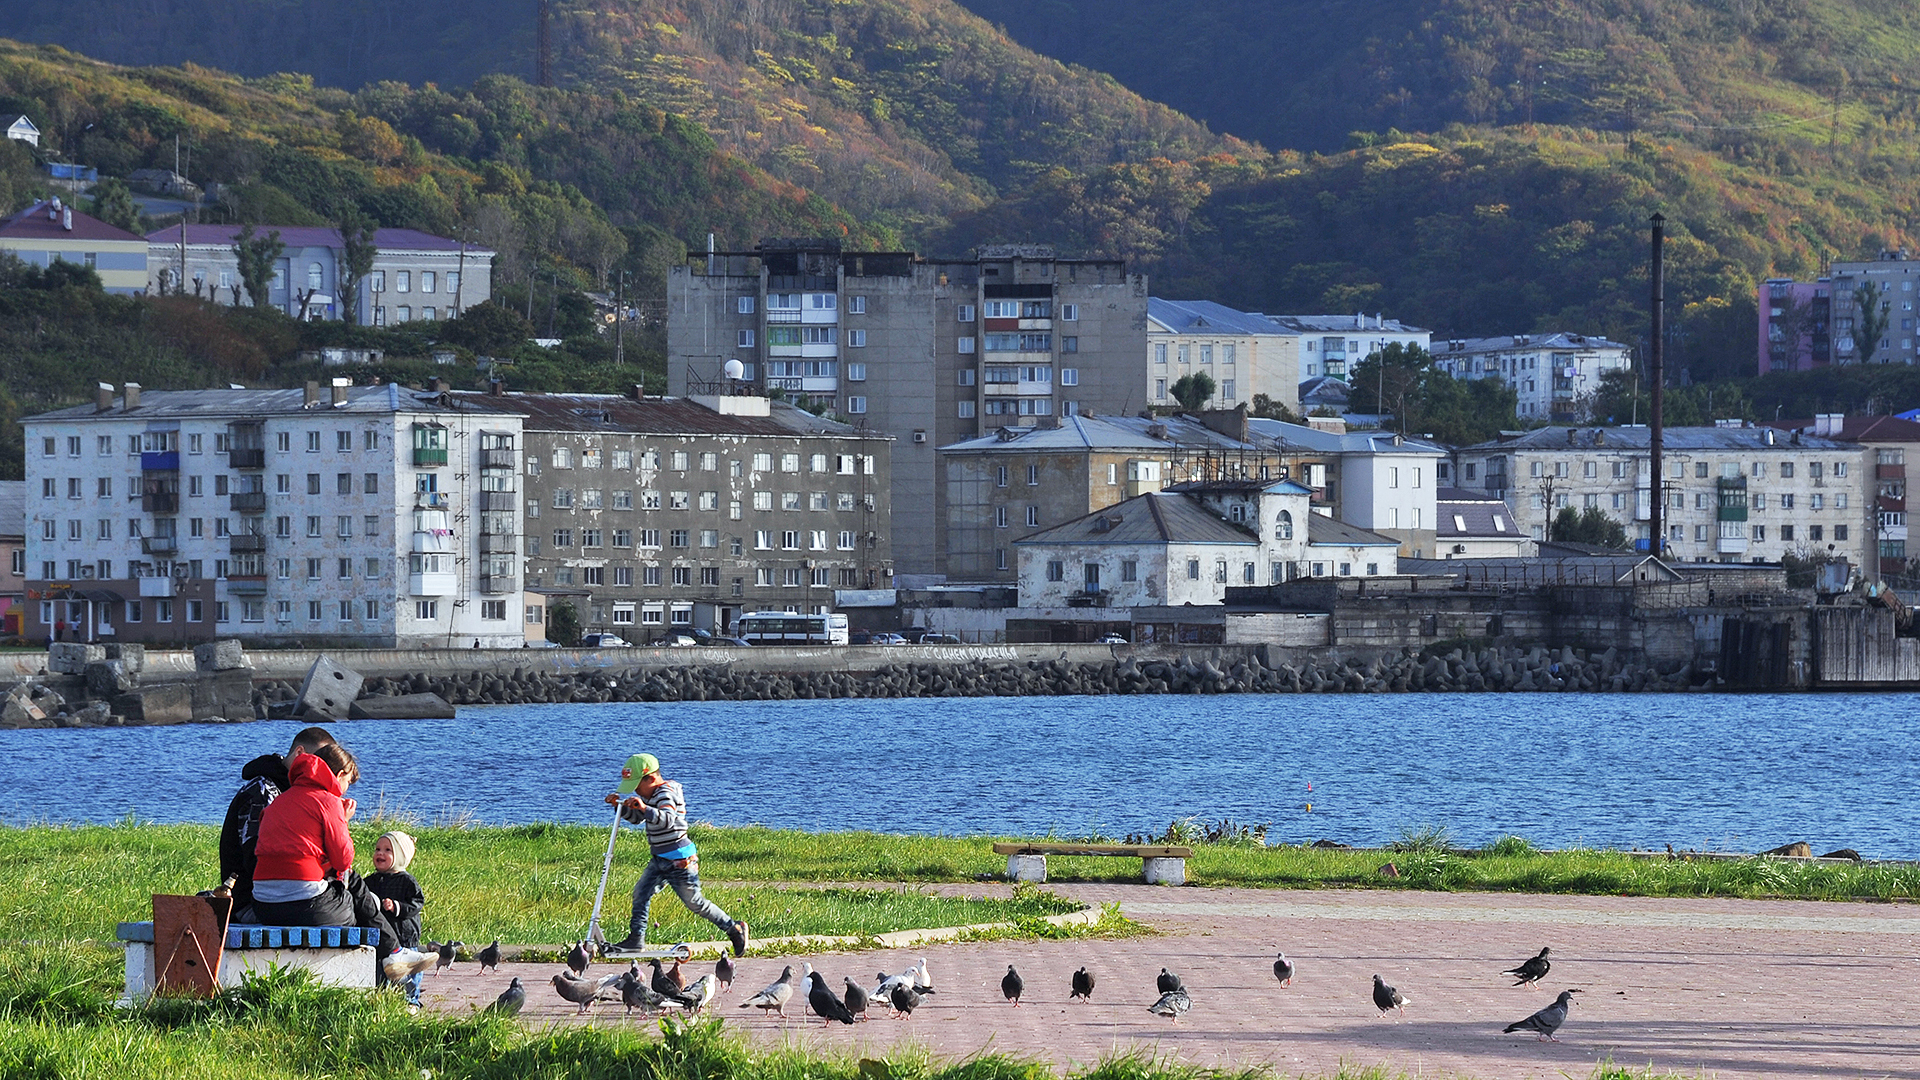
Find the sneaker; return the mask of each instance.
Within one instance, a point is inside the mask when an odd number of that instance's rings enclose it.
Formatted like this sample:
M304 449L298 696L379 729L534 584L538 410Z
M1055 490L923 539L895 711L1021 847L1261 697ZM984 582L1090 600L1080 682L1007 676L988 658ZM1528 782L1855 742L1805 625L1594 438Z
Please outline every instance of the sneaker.
M728 929L727 935L736 957L744 957L749 947L749 930L747 922L735 920Z
M627 936L617 943L606 944L602 948L602 954L610 956L630 952L637 952L645 950L645 942L639 935L630 932Z

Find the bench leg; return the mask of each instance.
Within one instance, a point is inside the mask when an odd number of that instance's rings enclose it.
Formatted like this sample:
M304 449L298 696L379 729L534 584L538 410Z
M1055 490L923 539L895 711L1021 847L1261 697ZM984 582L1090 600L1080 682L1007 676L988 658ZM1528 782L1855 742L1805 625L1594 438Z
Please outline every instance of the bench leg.
M1041 883L1046 882L1046 857L1042 855L1029 855L1016 854L1008 856L1007 875L1010 881Z
M1144 879L1147 884L1185 885L1186 881L1185 859L1181 858L1148 857L1144 859Z

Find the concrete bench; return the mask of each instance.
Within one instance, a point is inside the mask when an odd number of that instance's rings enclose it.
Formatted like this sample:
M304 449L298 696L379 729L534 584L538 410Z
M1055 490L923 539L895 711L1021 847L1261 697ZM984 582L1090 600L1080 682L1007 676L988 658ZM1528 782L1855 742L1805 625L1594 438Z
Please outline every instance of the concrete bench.
M992 844L993 853L1008 856L1007 876L1012 881L1044 882L1046 878L1046 856L1126 856L1143 858L1143 879L1150 884L1184 884L1186 880L1185 861L1192 856L1191 848L1181 846L1112 844L1097 843L1004 842Z
M217 974L218 986L237 987L250 975L265 975L275 968L301 968L311 971L319 982L333 986L369 988L376 986L376 949L380 940L378 929L351 927L289 927L246 924L228 925ZM145 1000L158 986L154 922L119 922L115 937L126 944L124 1005Z

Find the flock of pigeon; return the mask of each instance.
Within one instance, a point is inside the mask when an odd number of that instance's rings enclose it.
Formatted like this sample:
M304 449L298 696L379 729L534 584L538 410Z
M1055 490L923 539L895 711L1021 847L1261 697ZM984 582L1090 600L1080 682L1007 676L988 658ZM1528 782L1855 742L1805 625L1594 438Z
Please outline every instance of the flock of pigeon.
M636 959L625 970L594 979L586 974L593 958L585 941L576 944L567 958L567 969L551 977L557 994L584 1014L598 1001L620 1002L629 1016L637 1007L644 1014L674 1010L697 1014L730 989L737 971L732 957L722 955L712 971L689 983L677 958L670 969L652 958L650 976L644 976ZM739 1008L755 1008L787 1020L786 1007L798 995L806 1008L827 1026L837 1022L848 1026L867 1018L870 1005L877 1002L896 1019L909 1018L926 997L935 993L925 957L897 974L880 973L872 990L846 976L843 993L836 994L810 963L804 963L797 979L792 965L785 966L779 978L740 1003ZM428 943L427 950L398 949L385 960L385 974L394 982L431 968L435 974L451 965L462 942ZM1555 1033L1565 1023L1575 988L1562 991L1553 1003L1505 1027L1504 1033L1533 1032L1539 1040L1558 1041ZM1193 1008L1193 999L1179 976L1163 966L1156 980L1157 1000L1146 1007L1150 1013L1176 1022ZM1551 971L1550 948L1543 947L1538 954L1501 973L1516 976L1515 987L1539 983ZM1374 974L1371 999L1382 1015L1404 1009L1413 1000ZM525 1004L526 989L516 975L488 1010L517 1016ZM1003 997L1016 1008L1027 994L1026 981L1011 964L1000 982ZM1091 1001L1096 979L1083 965L1069 977L1069 1000ZM1296 972L1295 963L1281 951L1273 964L1273 974L1282 986L1291 986ZM477 954L482 973L491 965L497 972L501 952L497 939Z

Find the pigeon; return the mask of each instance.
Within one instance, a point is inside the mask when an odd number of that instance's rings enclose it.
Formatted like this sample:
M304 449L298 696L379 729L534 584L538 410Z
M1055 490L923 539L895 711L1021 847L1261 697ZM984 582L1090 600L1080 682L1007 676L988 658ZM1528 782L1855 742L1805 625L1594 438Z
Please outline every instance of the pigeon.
M733 960L729 955L723 952L715 965L714 973L721 992L730 991L731 985L735 978L736 970Z
M1503 1029L1505 1033L1527 1030L1535 1032L1538 1039L1557 1042L1554 1032L1566 1021L1572 994L1582 992L1576 988L1562 991L1554 1003Z
M1191 1001L1188 992L1183 988L1178 988L1164 992L1156 1002L1147 1008L1151 1013L1176 1021L1191 1009Z
M896 983L892 989L889 1000L897 1016L909 1018L922 1001L922 995L906 983Z
M622 976L620 985L622 1002L629 1016L636 1007L641 1009L643 1013L663 1009L668 1006L668 999L655 992L636 977Z
M587 941L583 940L575 944L567 958L567 967L576 974L584 974L591 962L591 953L587 950Z
M434 971L436 978L441 970L450 967L455 961L457 950L463 946L464 942L454 941L439 944L437 948L438 958Z
M1283 986L1290 986L1295 972L1295 966L1286 956L1284 952L1280 952L1273 965L1274 974Z
M389 954L382 962L382 970L390 982L400 982L414 974L422 973L435 964L438 958L438 950L423 951L402 947Z
M672 969L666 973L668 977L680 991L684 992L689 984L681 969L681 961L675 957Z
M477 957L481 973L485 973L487 967L492 967L497 972L501 957L500 943L497 937L491 944L480 951Z
M849 1012L860 1020L865 1020L870 998L865 990L850 977L844 977L846 987L843 1002Z
M652 970L651 981L651 988L656 992L666 996L676 996L682 992L683 987L677 984L663 969L660 960L656 958L650 961Z
M913 989L917 994L926 995L935 993L926 957L920 957L915 967L908 970L914 972Z
M565 974L556 974L551 978L556 990L562 998L576 1004L580 1013L586 1013L592 1004L600 995L602 988L599 982L572 978Z
M794 993L794 972L791 965L787 965L783 970L781 977L756 994L741 1003L740 1008L757 1007L764 1012L770 1009L776 1011L784 1020L784 1006Z
M1003 994L1015 1007L1019 1006L1020 998L1024 992L1024 982L1013 965L1009 965L1007 972L1001 981L1001 987Z
M1170 972L1167 968L1163 967L1157 979L1157 989L1159 993L1166 994L1185 989L1180 977Z
M1512 969L1505 970L1502 974L1515 975L1518 981L1513 985L1522 986L1542 979L1550 972L1551 962L1547 959L1551 948L1543 947L1538 954Z
M906 968L890 977L883 972L879 974L880 981L874 995L884 999L889 998L895 985L906 985L923 995L931 991L931 986L924 979L921 966L917 965Z
M518 976L512 978L509 985L488 1008L488 1011L501 1013L510 1016L518 1015L525 1004L526 992Z
M813 966L809 963L803 962L799 980L799 985L801 992L801 1006L803 1015L811 1012L811 1006L805 992L809 989L810 981L813 977L814 971Z
M813 1012L823 1019L823 1026L828 1026L836 1020L847 1025L855 1024L855 1018L847 1006L828 989L824 977L817 973L812 973L809 978L808 1002Z
M1394 1009L1400 1009L1404 1014L1404 1005L1411 1002L1411 998L1406 998L1398 990L1384 982L1376 973L1373 977L1373 1001L1382 1014Z
M1071 978L1071 987L1070 1000L1077 998L1090 1001L1091 995L1095 982L1093 975L1083 966L1074 973Z
M689 1010L696 1012L702 1009L714 999L718 992L716 983L711 974L702 976L689 986L682 996L684 1003Z

